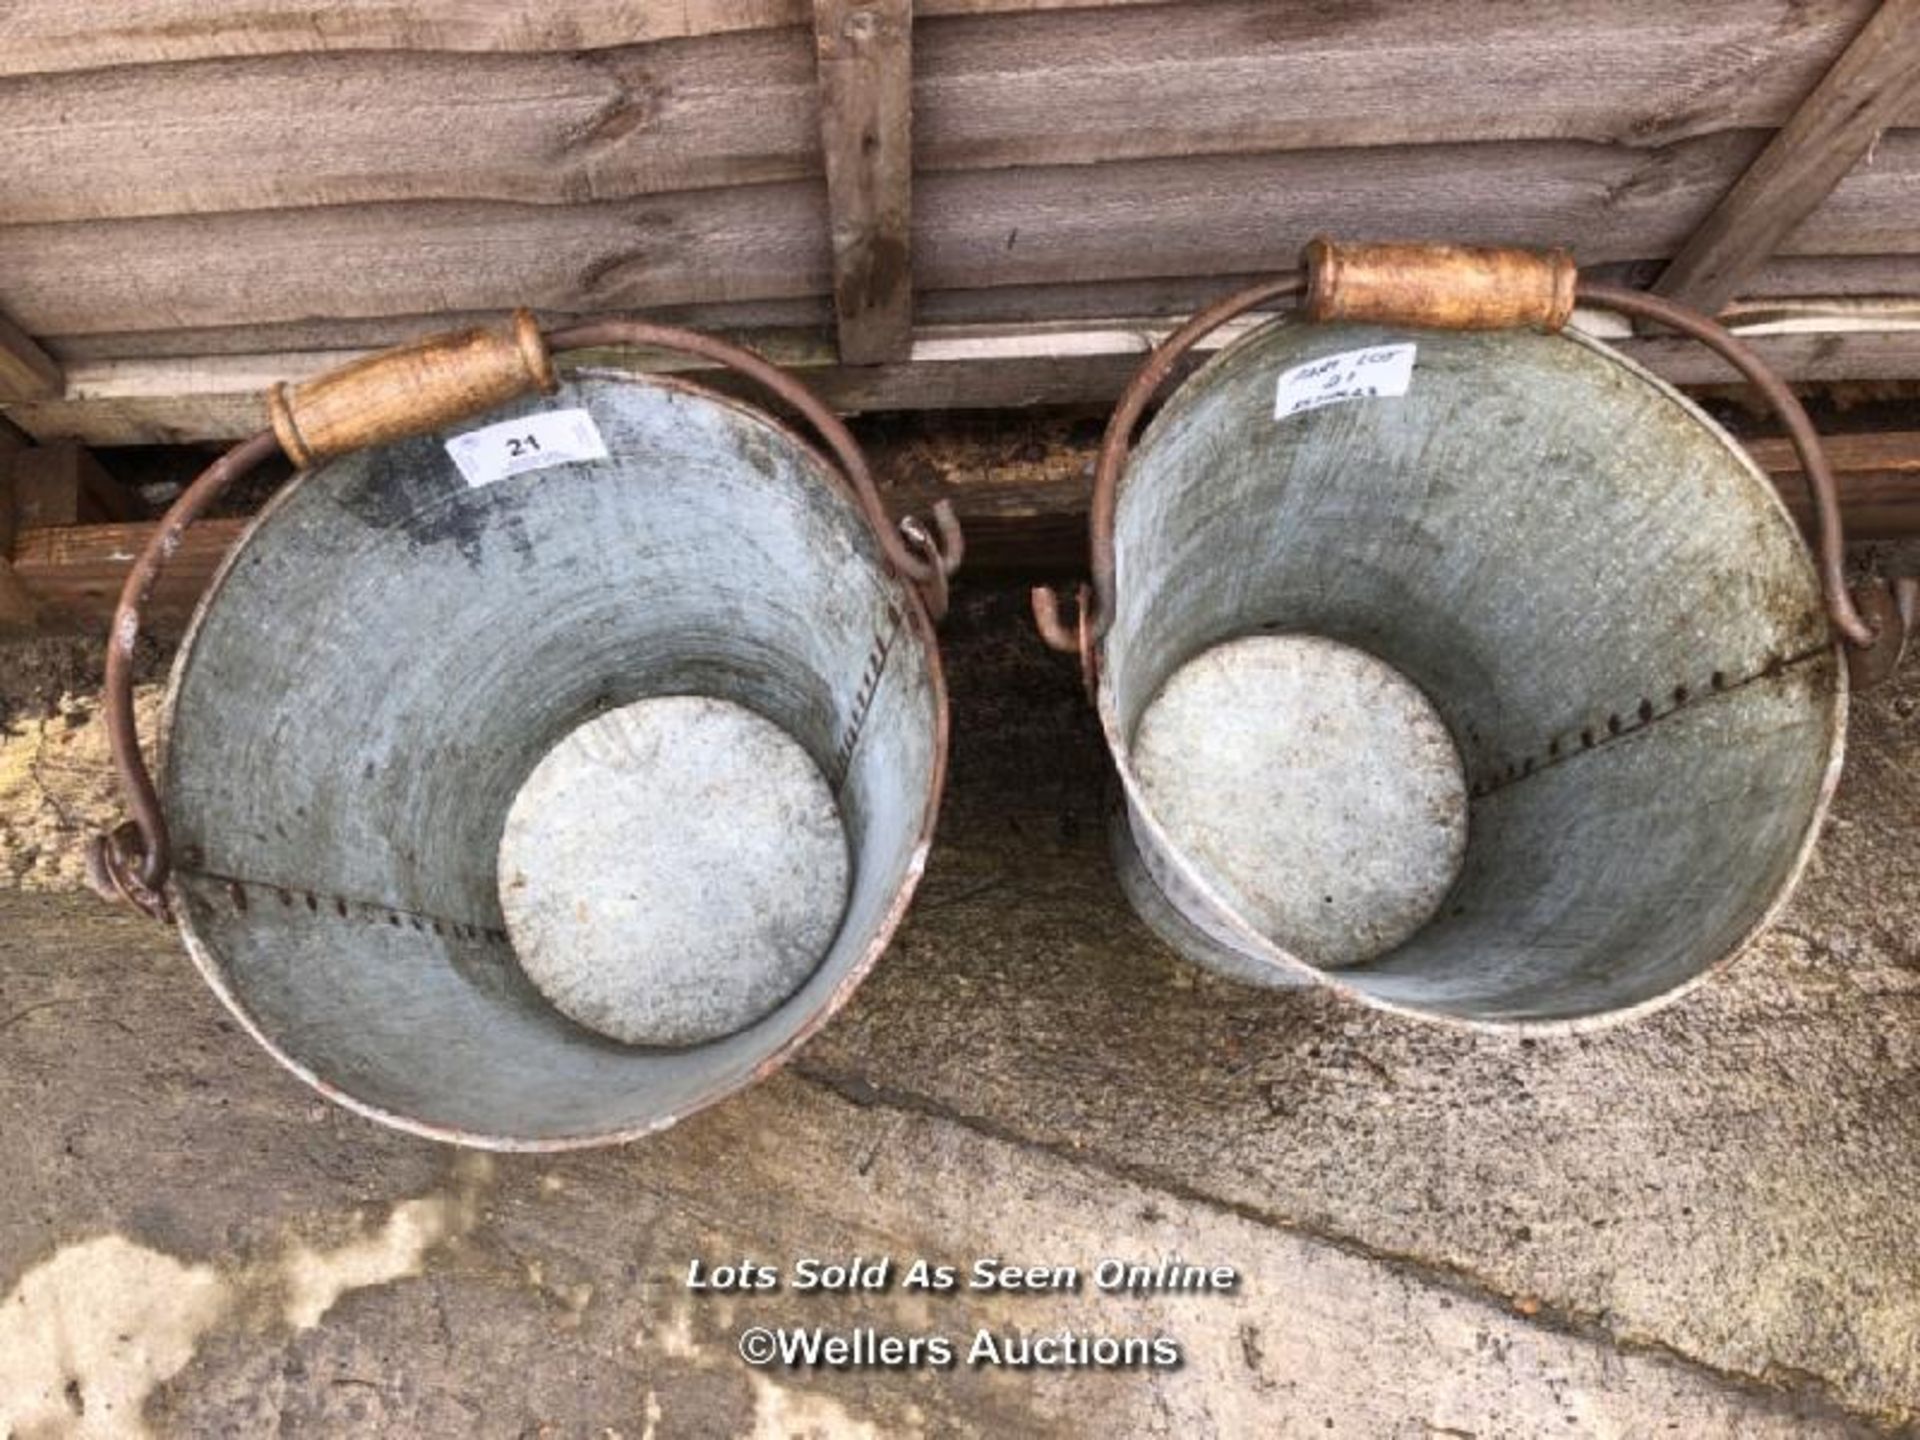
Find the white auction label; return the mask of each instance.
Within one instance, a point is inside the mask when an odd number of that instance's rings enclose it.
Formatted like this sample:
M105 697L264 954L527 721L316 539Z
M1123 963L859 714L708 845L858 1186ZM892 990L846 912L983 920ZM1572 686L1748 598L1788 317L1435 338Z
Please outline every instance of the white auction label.
M1402 343L1337 353L1285 370L1278 379L1274 418L1280 419L1329 405L1359 399L1405 395L1409 389L1417 348L1414 343Z
M536 413L460 434L446 442L446 450L470 486L475 487L556 465L609 458L607 448L590 414L583 408Z

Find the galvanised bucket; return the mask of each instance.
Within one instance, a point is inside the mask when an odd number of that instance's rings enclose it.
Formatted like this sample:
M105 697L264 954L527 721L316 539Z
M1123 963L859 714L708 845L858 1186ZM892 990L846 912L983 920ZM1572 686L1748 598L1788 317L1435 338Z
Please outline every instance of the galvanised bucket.
M1456 1021L1561 1025L1635 1013L1678 995L1736 953L1779 907L1806 862L1840 769L1848 681L1833 625L1871 636L1843 589L1828 594L1795 525L1766 477L1721 429L1671 387L1601 343L1562 329L1574 299L1571 262L1499 252L1441 256L1467 278L1418 274L1429 256L1382 246L1385 256L1323 251L1309 273L1250 291L1199 318L1151 359L1110 427L1094 511L1094 592L1083 592L1079 632L1067 633L1049 592L1035 596L1044 634L1082 655L1121 785L1113 832L1122 885L1149 925L1188 958L1237 979L1278 986L1321 981L1372 1004ZM1228 317L1305 288L1309 307L1248 332L1181 385L1126 458L1133 422L1180 352ZM1672 315L1659 301L1594 289L1597 300ZM1520 311L1501 306L1503 264L1520 273ZM1390 261L1417 273L1397 295Z
M97 856L103 884L176 919L203 976L263 1046L330 1097L399 1128L466 1144L531 1150L624 1140L663 1126L774 1069L845 1000L888 943L921 874L943 781L948 715L933 625L958 540L903 542L883 516L853 441L819 402L743 351L676 331L610 323L553 336L554 347L678 344L773 386L822 430L833 460L751 405L681 381L598 369L555 378L527 321L514 337L467 336L461 396L450 401L431 355L376 381L400 390L406 426L339 420L384 405L316 383L276 395L276 431L304 469L246 532L203 599L174 668L162 733L165 810L134 808L160 828L126 827ZM548 392L493 405L483 429L444 423L507 390ZM488 387L473 370L518 364L528 383ZM161 536L189 521L208 498L191 490Z

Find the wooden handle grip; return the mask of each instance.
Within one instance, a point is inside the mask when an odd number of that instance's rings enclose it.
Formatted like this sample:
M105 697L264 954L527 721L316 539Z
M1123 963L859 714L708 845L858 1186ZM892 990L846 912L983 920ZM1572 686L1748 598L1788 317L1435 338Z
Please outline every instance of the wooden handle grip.
M547 347L530 312L521 309L504 330L472 329L427 337L406 346L372 355L296 385L276 384L266 396L273 430L289 458L302 469L346 452L436 430L536 390L550 394L559 385Z
M1519 249L1417 244L1340 244L1321 236L1306 246L1307 291L1304 309L1312 321L1346 320L1409 325L1450 330L1489 330L1531 327L1554 333L1565 326L1573 312L1576 268L1569 252L1559 249L1537 252Z

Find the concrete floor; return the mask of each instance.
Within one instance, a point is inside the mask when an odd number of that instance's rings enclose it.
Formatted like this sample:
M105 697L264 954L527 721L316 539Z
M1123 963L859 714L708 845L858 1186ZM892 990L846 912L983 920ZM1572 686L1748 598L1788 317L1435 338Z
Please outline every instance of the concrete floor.
M403 1138L320 1102L241 1035L197 980L171 934L73 892L73 870L50 853L19 860L29 810L81 826L105 794L91 696L0 745L0 810L11 808L18 889L0 893L0 1293L0 1434L794 1435L1650 1436L1920 1433L1920 670L1856 705L1847 777L1812 871L1785 921L1724 978L1649 1020L1583 1038L1532 1041L1456 1033L1311 995L1252 992L1194 975L1157 945L1123 907L1100 833L1104 761L1067 665L1025 638L1012 602L967 605L948 628L957 742L951 796L926 885L904 931L868 986L788 1072L650 1143L558 1158L474 1156ZM1241 1269L1238 1294L1169 1296L689 1295L687 1264L853 1256L1072 1263L1168 1256ZM1178 1370L752 1370L734 1356L735 1333L753 1324L858 1325L969 1338L976 1329L1175 1336L1186 1360Z

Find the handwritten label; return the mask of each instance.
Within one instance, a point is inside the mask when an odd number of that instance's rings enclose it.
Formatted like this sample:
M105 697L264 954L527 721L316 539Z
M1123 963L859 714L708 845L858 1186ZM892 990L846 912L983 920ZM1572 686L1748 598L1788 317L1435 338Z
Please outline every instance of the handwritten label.
M1279 420L1329 405L1365 398L1402 396L1408 392L1417 348L1412 342L1337 353L1288 369L1279 376L1274 417Z
M524 473L563 464L609 458L606 446L590 414L582 408L537 413L456 435L445 444L448 453L469 485L478 487Z

